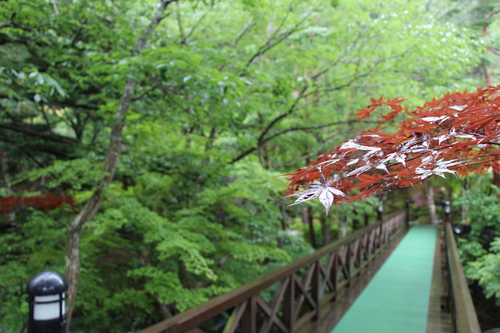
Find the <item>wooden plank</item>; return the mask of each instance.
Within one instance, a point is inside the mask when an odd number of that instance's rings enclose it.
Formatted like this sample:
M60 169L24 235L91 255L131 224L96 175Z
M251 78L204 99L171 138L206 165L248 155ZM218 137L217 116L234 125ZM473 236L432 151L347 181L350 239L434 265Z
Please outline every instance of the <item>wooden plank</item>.
M451 223L447 222L445 225L445 229L448 267L451 283L451 289L453 305L453 313L452 314L454 321L456 333L481 333L474 306L465 277L458 253L455 239L452 228Z
M288 327L279 320L278 315L279 307L283 300L289 284L291 279L287 277L280 285L276 293L270 308L269 307L270 313L267 312L267 308L265 310L263 303L267 307L267 303L266 305L261 298L257 296L257 302L266 313L268 314L269 318L265 320L260 333L266 333L270 332L273 324L275 324L284 332L288 333Z
M234 333L243 314L249 301L248 300L235 307L224 329L223 333Z

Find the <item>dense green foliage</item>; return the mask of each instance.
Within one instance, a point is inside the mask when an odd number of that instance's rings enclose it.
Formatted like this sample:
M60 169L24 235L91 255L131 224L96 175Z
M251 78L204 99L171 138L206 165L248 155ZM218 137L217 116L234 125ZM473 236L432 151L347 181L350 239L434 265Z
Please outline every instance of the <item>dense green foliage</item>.
M454 205L458 207L468 206L475 208L469 210L467 216L466 224L470 224L470 231L463 233L459 239L458 237L460 254L465 267L467 277L478 281L479 285L483 287L486 297L494 296L500 299L500 284L499 273L500 258L499 253L500 231L500 209L498 204L500 192L499 188L491 184L491 179L488 177L475 177L471 179L470 188L464 194L455 198Z
M470 37L469 30L437 18L421 1L298 1L292 0L216 1L173 1L142 54L134 54L134 46L154 13L154 1L65 0L7 0L0 9L0 151L10 155L2 158L0 196L27 196L45 193L71 196L77 203L52 212L23 207L0 216L0 287L0 320L9 332L20 332L27 314L23 288L31 276L44 269L64 270L66 227L104 176L102 169L116 110L127 78L133 77L138 83L124 127L122 150L113 183L106 191L103 206L84 229L81 247L81 277L73 327L126 331L146 326L210 299L305 254L313 248L290 228L303 229L299 209L278 201L285 184L276 176L289 171L368 125L353 123L348 116L374 96L405 96L419 103L450 90L470 89L477 85L475 76L470 75L483 50L481 41ZM335 231L353 227L355 214L372 214L374 200L339 208L326 220L318 221L322 210L313 206L316 229ZM318 241L327 234L318 232Z

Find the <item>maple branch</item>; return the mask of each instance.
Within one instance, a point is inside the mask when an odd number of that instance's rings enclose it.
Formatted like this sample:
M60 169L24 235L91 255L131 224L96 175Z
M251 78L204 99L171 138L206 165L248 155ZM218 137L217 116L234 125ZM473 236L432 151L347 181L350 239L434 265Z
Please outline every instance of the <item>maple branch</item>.
M320 155L321 148L317 148L309 153L298 158L296 159L301 161L308 160L311 158L311 157ZM283 165L277 167L276 169L280 169L280 167L284 167L287 168L294 166L296 166L298 162L297 161L293 161L293 162L283 164ZM323 141L326 142L332 138L332 137L328 138Z
M319 71L311 76L310 79L313 81L317 80L321 76L326 73L332 68L336 66L343 61L348 54L351 53L363 36L359 35L358 35L354 41L346 47L339 57L328 65L322 70Z
M293 34L305 28L300 26L312 15L314 11L310 10L306 15L305 13L304 18L297 23L290 29L278 35L279 30L281 29L289 15L290 11L288 11L278 27L273 33L247 62L245 67L249 67L253 63L261 56L279 44Z
M10 27L12 25L13 21L12 20L8 20L2 23L0 23L0 29L2 29L6 27Z
M13 13L10 19L2 23L0 23L0 29L11 27L18 28L29 32L33 31L33 29L25 25L18 23L14 20L17 14L18 13Z
M135 97L132 98L133 103L134 102L140 100L151 92L153 91L162 85L162 83L161 82L154 84L154 85L143 92Z
M0 128L11 130L27 134L31 136L35 136L44 139L56 142L68 144L79 144L79 142L72 138L58 135L54 134L48 134L39 132L32 129L28 128L29 124L24 124L23 126L10 123L0 123Z
M253 16L250 17L250 18L242 29L235 38L235 39L232 44L231 43L230 49L234 49L242 37L249 31L253 24Z
M319 125L313 126L296 127L292 127L282 130L276 132L262 140L261 144L264 144L269 141L278 136L289 132L298 131L302 131L319 129L328 127L333 126L345 124L352 124L357 123L359 122L355 119L351 119L353 120L338 121ZM367 121L365 120L361 122L364 123L379 123L376 121Z
M357 123L357 120L348 120L346 121L338 121L319 125L303 127L293 127L286 129L278 131L267 137L262 138L258 141L258 145L250 148L246 150L229 162L228 164L232 164L240 160L250 154L259 149L266 143L274 138L286 133L296 131L302 131L318 129L324 128L337 125ZM372 121L362 121L365 123L376 123L378 122Z
M179 7L179 2L176 2L176 17L179 29L180 35L180 41L185 40L185 35L181 17Z
M295 99L290 106L287 111L279 115L270 122L264 129L259 136L257 140L257 145L248 149L237 156L228 163L232 164L240 160L258 149L262 146L262 141L265 137L268 132L279 122L283 119L290 115L296 110L303 107L296 107L300 100L306 96L305 92L310 88L309 84L305 82L297 97ZM332 68L342 62L345 57L348 53L352 51L355 46L361 38L359 35L342 53L337 59L336 61L332 62L326 67L322 70L312 75L310 78L313 82L326 73ZM332 89L339 90L353 83L360 76L357 76L346 84Z
M380 107L389 109L374 130L364 132L352 140L346 141L333 150L320 156L316 162L289 175L289 196L300 196L292 205L318 197L327 211L333 203L365 198L370 195L381 191L408 187L434 176L445 177L445 173L457 174L457 170L479 172L489 171L492 167L497 173L500 168L500 153L492 146L500 146L500 101L499 97L500 86L490 88L478 89L476 93L458 93L448 94L440 99L434 99L411 112L399 104L405 100L400 98L383 100L371 98L371 104L358 113L361 119ZM392 121L400 113L405 113L408 119L397 125L398 131L384 134L381 125L388 121ZM295 192L302 186L310 188L301 192ZM349 192L357 193L353 198L346 197ZM320 183L312 181L319 179Z
M366 73L365 74L361 74L354 76L351 80L344 84L339 86L322 89L315 90L303 95L303 98L309 97L309 96L324 92L331 92L336 91L352 86L353 83L358 79L364 77L366 77L370 74ZM320 97L318 97L305 103L299 106L294 107L293 111L295 111L316 103L320 100Z
M181 41L181 44L186 45L187 45L189 39L196 29L198 27L208 14L213 8L213 7L207 11L203 13L199 20L194 23L190 30L184 37Z

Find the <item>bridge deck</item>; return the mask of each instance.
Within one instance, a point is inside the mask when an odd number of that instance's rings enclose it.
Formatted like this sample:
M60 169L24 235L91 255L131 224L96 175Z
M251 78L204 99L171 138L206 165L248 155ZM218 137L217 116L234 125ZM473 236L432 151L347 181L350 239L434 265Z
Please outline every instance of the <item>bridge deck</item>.
M442 275L441 266L441 250L438 236L439 230L434 226L416 226L411 228L384 263L374 263L358 281L354 282L349 291L343 297L343 302L336 302L319 321L302 331L310 333L346 333L359 332L382 333L400 332L415 333L426 333L450 332L449 315L441 312ZM344 304L339 308L340 303Z
M431 226L418 226L412 228L348 311L331 333L363 332L380 333L396 333L405 332L426 333L427 323L436 238L436 228Z

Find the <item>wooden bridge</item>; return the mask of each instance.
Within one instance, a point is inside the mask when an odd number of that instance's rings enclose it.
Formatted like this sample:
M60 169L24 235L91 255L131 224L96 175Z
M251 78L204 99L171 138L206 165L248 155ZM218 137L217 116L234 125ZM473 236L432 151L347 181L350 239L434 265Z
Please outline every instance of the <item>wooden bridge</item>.
M443 332L481 333L459 258L450 222L437 226L409 226L408 210L396 213L382 221L370 225L352 234L286 266L199 306L155 325L139 333L200 333L204 332L241 333L263 333L272 332L295 333L350 333L354 332L381 333L401 332L410 333ZM275 293L272 302L266 302L261 295L263 291ZM216 322L223 323L217 327Z

